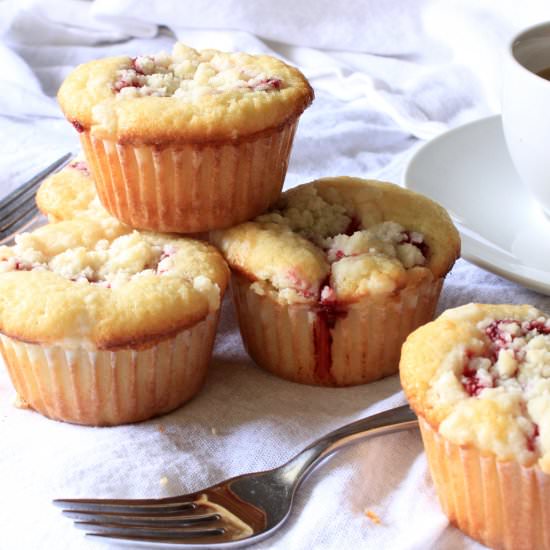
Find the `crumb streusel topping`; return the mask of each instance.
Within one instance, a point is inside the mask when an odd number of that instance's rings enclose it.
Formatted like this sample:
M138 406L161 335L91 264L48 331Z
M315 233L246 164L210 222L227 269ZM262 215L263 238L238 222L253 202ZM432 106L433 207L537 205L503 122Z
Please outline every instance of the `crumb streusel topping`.
M446 411L438 428L443 436L460 445L473 444L483 451L491 451L501 460L514 459L527 466L538 461L547 472L550 468L550 319L533 308L515 317L513 311L501 316L488 310L482 318L473 305L446 312L443 319L473 318L469 338L464 338L446 353L429 383L426 400L430 407Z
M121 98L146 96L175 97L185 100L192 101L206 94L232 93L236 95L254 92L268 92L285 88L286 84L282 78L274 74L266 74L245 64L239 54L228 55L214 50L197 51L178 42L174 48L172 55L165 52L147 56L140 56L130 59L128 66L117 71L113 88Z
M261 132L276 132L283 125L294 123L297 118L313 100L313 90L300 71L271 56L206 50L198 51L177 42L171 54L164 52L152 55L114 57L88 62L77 67L66 79L59 90L58 97L63 112L79 133L90 132L92 136L102 139L116 140L124 144L135 143L151 145L176 142L199 142L203 143L233 141Z
M58 222L18 236L15 245L0 247L0 331L10 336L30 341L48 342L71 338L90 340L101 346L119 346L130 340L135 341L145 340L190 326L212 312L217 311L228 280L228 270L222 257L213 247L199 241L131 230L121 224L82 219Z
M260 294L275 291L279 300L287 303L321 301L348 300L368 294L392 293L406 284L408 269L424 270L430 251L422 233L410 230L393 220L378 221L378 216L369 216L369 212L360 212L355 204L335 187L326 188L322 193L316 186L307 184L287 191L269 213L259 216L249 226L256 230L255 238L250 247L262 243L277 250L277 257L265 262L260 261L252 273L257 278L253 288ZM218 233L216 237L225 253L230 253L239 229ZM251 256L255 253L248 247Z
M3 258L0 247L0 273L10 271L51 271L78 284L97 284L109 288L117 288L135 278L150 275L169 276L177 274L177 267L173 257L179 252L175 245L151 242L136 231L127 234L120 236L111 241L102 238L90 247L78 246L60 251L51 255L44 251L40 239L29 232L16 236L16 244L4 252L10 256Z

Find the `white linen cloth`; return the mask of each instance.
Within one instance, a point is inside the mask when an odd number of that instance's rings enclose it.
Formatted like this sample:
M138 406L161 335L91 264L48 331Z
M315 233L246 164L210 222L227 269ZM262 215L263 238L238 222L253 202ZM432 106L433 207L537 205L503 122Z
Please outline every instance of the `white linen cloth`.
M328 175L353 175L399 181L406 160L419 144L451 127L498 110L500 56L510 35L523 26L550 17L550 9L541 2L517 2L459 1L354 0L340 4L331 0L185 1L118 0L35 2L0 2L0 197L63 153L78 148L77 135L62 116L53 96L62 80L75 64L98 57L123 53L132 55L169 49L175 37L195 47L273 53L301 67L316 90L316 100L300 121L285 186ZM13 406L14 393L6 373L0 364L0 550L107 549L114 545L87 539L50 504L53 497L163 497L196 490L230 476L278 466L319 436L350 421L404 403L397 376L368 385L340 389L309 387L278 379L255 366L242 347L230 302L226 299L208 380L200 395L176 412L141 424L109 428L87 428L56 422ZM450 526L439 508L417 430L366 441L341 451L312 474L299 490L293 513L284 528L256 548L298 549L454 549L482 547ZM460 260L447 279L438 311L472 301L529 303L550 311L550 300ZM378 525L364 515L367 508L380 516Z

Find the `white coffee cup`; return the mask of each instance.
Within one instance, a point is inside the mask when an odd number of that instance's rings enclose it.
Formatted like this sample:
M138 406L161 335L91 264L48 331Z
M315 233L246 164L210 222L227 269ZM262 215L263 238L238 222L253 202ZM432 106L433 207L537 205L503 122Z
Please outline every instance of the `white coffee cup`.
M549 217L550 215L550 81L538 75L540 71L550 68L550 22L533 26L517 34L512 40L506 55L502 94L502 116L504 132L507 144L513 163L523 182L537 200Z

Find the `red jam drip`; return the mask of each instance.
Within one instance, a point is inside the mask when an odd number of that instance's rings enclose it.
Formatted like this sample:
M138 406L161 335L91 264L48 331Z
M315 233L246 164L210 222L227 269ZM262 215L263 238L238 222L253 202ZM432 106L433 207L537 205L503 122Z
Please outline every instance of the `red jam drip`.
M85 129L83 125L78 121L76 120L72 120L71 123L78 133L81 133L85 131Z
M332 362L332 345L333 339L331 331L335 328L337 321L346 317L348 312L345 304L337 300L334 291L330 286L330 275L328 275L319 287L321 289L316 307L316 320L314 326L314 344L316 357L315 374L320 381L332 381L333 379L331 372Z
M533 433L529 436L527 438L526 446L529 451L534 452L536 451L536 447L535 442L536 438L538 437L540 433L538 424L534 424L534 428Z

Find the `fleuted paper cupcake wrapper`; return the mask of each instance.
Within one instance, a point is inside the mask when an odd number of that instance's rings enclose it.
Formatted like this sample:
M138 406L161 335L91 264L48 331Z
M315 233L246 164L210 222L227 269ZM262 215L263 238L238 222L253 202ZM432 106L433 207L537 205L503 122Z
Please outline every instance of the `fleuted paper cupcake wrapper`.
M114 425L139 421L173 410L194 396L199 390L205 377L217 326L217 313L211 313L208 317L194 326L181 332L174 337L143 350L91 351L83 348L65 349L59 345L42 345L25 343L0 334L0 349L16 391L29 406L44 415L57 420L90 425Z
M434 485L443 509L451 522L468 535L492 548L511 550L550 550L550 476L543 473L537 466L525 467L513 461L499 461L492 455L482 455L477 449L462 447L446 440L420 416L420 427Z
M266 295L260 295L250 288L251 282L242 275L234 273L232 277L232 290L242 337L247 350L258 365L281 377L302 383L332 386L345 386L366 383L397 372L401 346L409 333L433 318L443 280L422 282L419 286L402 289L398 295L381 298L366 298L348 306L347 313L336 321L334 328L327 328L313 306L303 304L283 305Z
M122 145L112 141L95 138L88 131L80 134L83 148L95 182L100 201L111 214L132 227L165 232L194 233L231 226L259 215L277 200L285 177L292 143L298 120L294 119L279 129L250 140L217 144L184 144L172 147Z

